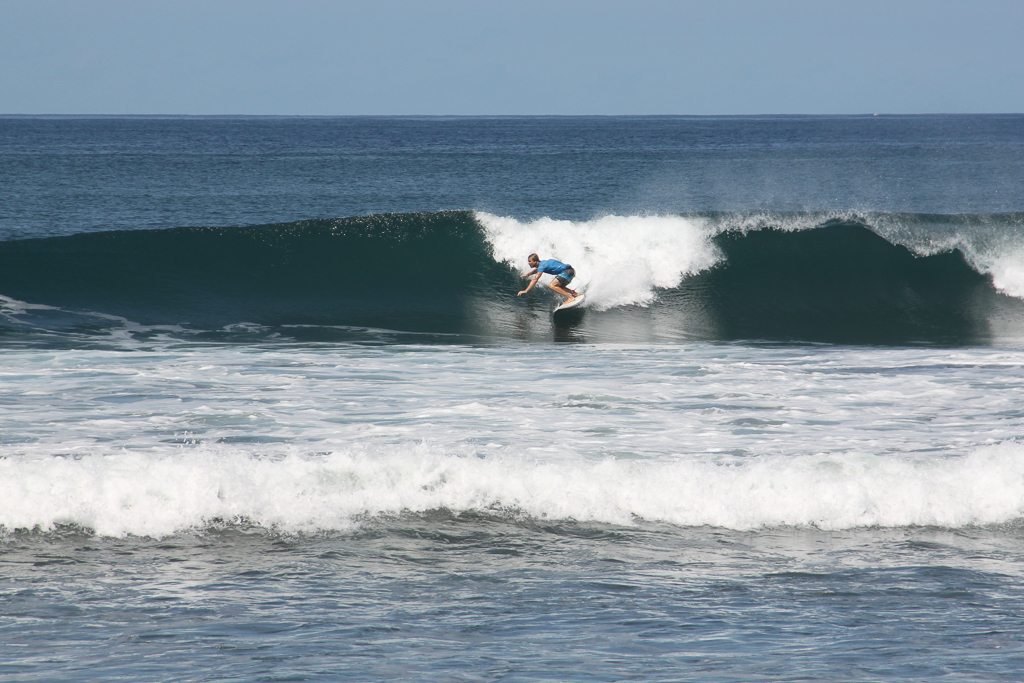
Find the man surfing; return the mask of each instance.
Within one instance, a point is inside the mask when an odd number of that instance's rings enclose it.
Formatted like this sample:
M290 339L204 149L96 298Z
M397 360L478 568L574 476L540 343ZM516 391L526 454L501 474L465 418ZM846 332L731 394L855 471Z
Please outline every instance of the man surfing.
M568 285L575 276L575 271L572 266L553 259L541 261L535 252L528 257L528 263L531 268L529 272L520 277L534 277L524 290L518 292L517 297L525 294L536 285L542 274L551 274L555 278L546 286L566 298L562 305L568 304L574 301L578 295L574 290L568 289Z

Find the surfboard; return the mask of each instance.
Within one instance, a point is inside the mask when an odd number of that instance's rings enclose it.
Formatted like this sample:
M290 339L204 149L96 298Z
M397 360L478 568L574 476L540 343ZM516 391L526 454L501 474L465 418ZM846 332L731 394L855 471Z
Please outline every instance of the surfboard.
M557 313L561 311L569 310L577 307L584 303L585 299L585 294L580 294L571 301L572 302L564 303L560 305L554 309L553 313Z

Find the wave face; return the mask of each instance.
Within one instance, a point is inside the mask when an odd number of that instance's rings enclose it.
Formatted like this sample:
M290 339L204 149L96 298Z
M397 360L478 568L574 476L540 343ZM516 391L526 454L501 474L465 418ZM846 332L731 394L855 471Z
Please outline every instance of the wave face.
M956 341L987 336L986 315L998 299L988 277L971 268L960 250L919 257L906 247L892 244L862 225L840 222L805 231L789 232L775 229L719 235L717 241L724 253L727 266L711 269L689 279L673 293L676 298L694 300L707 307L718 335L724 338L798 339L847 342Z
M21 313L20 301L59 310L32 308L32 319L8 315L12 323L77 330L107 329L115 316L149 328L170 325L203 332L233 326L279 328L286 326L365 326L415 332L465 332L466 300L509 279L508 267L494 262L470 212L448 213L383 215L335 220L317 220L243 228L188 228L97 233L0 243L0 293L13 300L8 306ZM73 315L88 311L98 315Z
M93 338L123 329L135 336L160 333L245 340L255 337L312 340L378 339L493 340L507 339L583 341L762 340L882 344L929 343L987 343L996 338L1024 338L1024 268L1015 239L1024 218L1016 214L936 217L888 214L863 217L804 214L765 216L726 214L636 217L608 216L590 221L518 220L483 213L441 212L317 220L242 228L192 228L109 232L0 242L0 293L4 298L2 334L9 343ZM552 322L548 313L555 299L538 292L517 299L527 254L535 252L572 263L579 274L574 286L588 292L588 307L569 320Z

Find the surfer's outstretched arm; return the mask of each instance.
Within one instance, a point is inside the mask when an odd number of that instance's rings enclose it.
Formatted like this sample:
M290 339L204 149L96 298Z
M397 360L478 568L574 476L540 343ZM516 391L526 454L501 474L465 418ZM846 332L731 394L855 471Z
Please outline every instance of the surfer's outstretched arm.
M526 293L535 286L535 284L540 280L540 275L538 272L533 278L526 288L518 293L517 296L520 296ZM536 272L535 270L532 272Z

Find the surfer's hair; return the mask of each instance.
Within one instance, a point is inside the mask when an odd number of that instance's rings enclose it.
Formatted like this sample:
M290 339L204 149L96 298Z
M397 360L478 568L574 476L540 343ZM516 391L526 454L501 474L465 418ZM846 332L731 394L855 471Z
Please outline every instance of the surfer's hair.
M533 253L529 255L527 260L529 261L534 260L540 260L538 254L534 253Z

